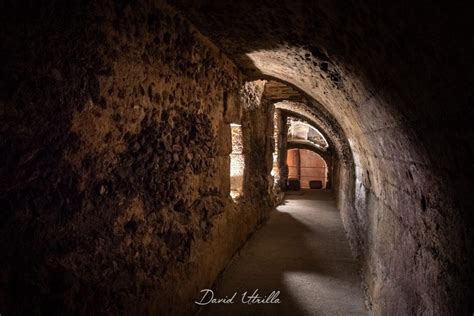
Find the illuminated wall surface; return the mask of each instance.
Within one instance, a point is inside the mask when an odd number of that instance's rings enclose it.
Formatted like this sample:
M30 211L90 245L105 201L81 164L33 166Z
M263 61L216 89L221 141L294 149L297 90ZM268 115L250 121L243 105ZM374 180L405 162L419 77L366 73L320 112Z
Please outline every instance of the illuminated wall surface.
M288 130L288 140L298 142L296 141L304 142L308 142L312 145L325 150L329 147L327 141L321 133L314 127L307 123L303 121L292 118L288 118L289 129Z
M316 180L320 180L323 184L323 188L325 188L326 179L327 173L327 169L326 164L322 158L317 154L309 150L301 149L292 149L288 151L287 162L289 170L289 178L299 179L301 188L309 188L309 181Z

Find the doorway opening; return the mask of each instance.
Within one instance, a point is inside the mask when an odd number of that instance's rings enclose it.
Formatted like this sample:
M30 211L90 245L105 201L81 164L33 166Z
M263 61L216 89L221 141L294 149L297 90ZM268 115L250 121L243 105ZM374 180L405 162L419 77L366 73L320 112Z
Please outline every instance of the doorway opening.
M289 149L287 154L288 176L288 188L293 190L301 188L306 189L326 189L327 185L327 176L328 168L324 159L318 154L310 150L304 149Z
M242 133L241 124L230 124L231 127L232 151L230 155L230 194L233 199L236 199L242 195L243 189L243 177L244 173L245 161L243 152Z

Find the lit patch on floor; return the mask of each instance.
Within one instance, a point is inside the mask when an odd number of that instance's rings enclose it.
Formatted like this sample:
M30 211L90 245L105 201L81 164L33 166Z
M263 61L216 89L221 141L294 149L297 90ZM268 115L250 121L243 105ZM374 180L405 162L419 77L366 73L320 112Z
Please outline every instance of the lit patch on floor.
M285 272L283 275L283 283L287 289L285 294L290 296L298 305L301 309L310 314L315 311L322 310L328 311L328 305L332 304L333 308L330 311L332 315L343 315L342 312L351 311L349 315L368 315L361 304L354 304L354 295L358 295L359 289L354 287L350 283L329 275L307 272Z

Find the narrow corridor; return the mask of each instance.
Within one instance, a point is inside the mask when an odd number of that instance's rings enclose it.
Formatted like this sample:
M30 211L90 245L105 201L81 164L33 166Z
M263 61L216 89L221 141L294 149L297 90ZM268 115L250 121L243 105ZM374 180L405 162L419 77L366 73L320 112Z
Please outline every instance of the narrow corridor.
M303 190L297 193L289 193L284 204L279 206L264 226L254 234L229 266L217 284L214 294L214 299L230 297L236 292L234 304L209 304L204 306L198 315L363 315L367 314L354 259L352 257L339 214L335 206L335 201L329 191ZM273 291L281 291L278 297L280 304L241 304L243 293L250 295L257 289L260 296L267 296ZM209 301L210 293L202 302Z
M56 1L4 0L1 6L0 130L0 315L135 315L139 316L258 315L474 315L474 203L473 184L474 122L474 22L470 3L411 1L282 0L264 1L206 0L94 0ZM241 304L243 293L248 301L256 290L263 303ZM198 305L205 293L214 294L215 303ZM288 199L278 207L284 193Z

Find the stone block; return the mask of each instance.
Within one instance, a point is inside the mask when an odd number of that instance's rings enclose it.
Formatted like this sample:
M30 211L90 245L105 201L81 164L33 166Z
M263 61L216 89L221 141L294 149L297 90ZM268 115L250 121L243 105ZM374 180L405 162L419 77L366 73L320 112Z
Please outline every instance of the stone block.
M241 108L240 99L236 91L232 91L234 92L225 92L224 97L224 121L227 123L240 123L241 119L241 115L242 113Z
M217 146L218 152L216 153L220 156L225 156L229 155L232 151L232 144L231 129L229 124L222 122L221 122L219 126L219 130L217 134Z
M228 156L222 156L217 158L218 165L219 171L220 176L218 180L221 194L223 196L227 196L230 194L231 182L229 171L230 169L230 157Z

